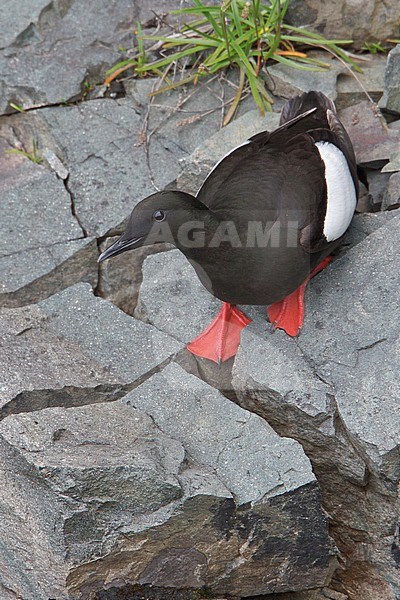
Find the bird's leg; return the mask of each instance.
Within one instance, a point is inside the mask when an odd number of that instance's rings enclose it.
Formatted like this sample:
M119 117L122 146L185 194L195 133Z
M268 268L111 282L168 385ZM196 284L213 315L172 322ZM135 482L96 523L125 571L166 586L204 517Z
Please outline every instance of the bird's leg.
M303 283L292 293L282 300L271 305L267 309L267 315L274 328L283 329L289 336L297 336L302 328L304 319L304 306L305 308L304 296L307 284L313 277L327 266L331 262L331 257L325 257L314 269Z
M187 345L188 350L196 356L203 357L218 363L225 361L234 356L237 352L240 341L240 331L252 321L234 305L227 303L223 303L219 313L202 333Z

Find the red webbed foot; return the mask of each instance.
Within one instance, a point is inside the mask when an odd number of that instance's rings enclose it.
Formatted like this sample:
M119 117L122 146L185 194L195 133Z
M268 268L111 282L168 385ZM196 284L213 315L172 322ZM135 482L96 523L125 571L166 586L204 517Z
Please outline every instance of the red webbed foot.
M304 320L305 304L304 297L307 284L314 276L325 268L331 261L331 257L325 257L309 275L305 281L293 292L282 300L273 304L267 308L268 317L274 328L282 329L289 335L294 337L298 335L303 325Z
M236 355L240 341L240 333L242 329L248 325L252 320L248 317L235 306L224 302L219 313L205 330L191 342L187 345L187 349L192 353L197 356L211 360L217 363L223 362Z

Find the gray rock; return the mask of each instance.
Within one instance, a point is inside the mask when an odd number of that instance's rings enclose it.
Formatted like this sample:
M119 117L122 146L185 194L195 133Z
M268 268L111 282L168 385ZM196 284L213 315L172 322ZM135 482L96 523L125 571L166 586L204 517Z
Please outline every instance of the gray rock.
M400 44L399 44L389 52L387 59L387 64L385 74L384 94L379 104L380 108L396 114L400 114Z
M104 366L112 374L125 383L133 382L159 365L182 348L182 344L151 326L131 318L110 303L94 296L88 284L77 284L39 303L40 310L50 317L49 327L67 339L77 343L87 355Z
M200 81L196 86L188 85L169 92L164 92L152 98L148 97L155 87L160 85L160 81L148 79L127 81L125 85L126 93L126 101L134 106L144 114L148 114L147 132L150 137L150 158L153 158L152 143L154 139L159 139L164 149L163 152L170 152L179 158L191 153L205 140L211 137L221 126L221 117L223 112L220 81L208 78ZM224 90L227 101L234 96L234 92L226 86Z
M384 193L382 204L382 210L391 210L400 206L400 172L395 172L390 176L385 194Z
M19 0L15 10L11 10L4 2L0 7L1 39L1 50L16 42L28 34L30 26L38 20L43 10L47 8L50 3L49 0Z
M370 205L372 210L377 209L381 209L384 196L385 197L390 175L382 171L384 170L371 170L367 172L367 177L369 186L368 191L368 196L370 201Z
M86 282L95 287L97 283L97 261L98 253L96 240L92 237L83 239L61 242L42 247L29 249L15 253L10 254L0 258L0 306L9 307L15 307L37 302L62 289L79 281Z
M216 315L221 305L220 301L212 296L203 286L198 279L193 268L182 253L178 249L147 257L143 265L143 282L140 288L140 301L138 309L140 316L159 329L186 343L190 341L200 333Z
M4 216L0 224L0 306L16 306L36 302L67 286L82 280L96 285L98 271L96 261L98 254L96 242L93 238L85 238L81 226L72 212L71 198L63 183L53 174L46 171L43 167L17 155L10 155L10 171L6 169L0 187L0 207Z
M52 597L61 600L67 600L69 596L65 587L65 581L68 571L65 561L65 549L61 539L63 524L63 515L68 509L60 498L58 502L54 500L43 476L38 477L34 470L12 446L0 434L0 470L2 518L0 520L0 592L3 600L13 600L18 597L28 600L47 600Z
M88 356L77 344L62 337L56 332L49 330L47 317L35 306L21 308L0 310L1 352L2 359L0 370L1 400L0 419L10 414L29 411L56 405L71 406L114 399L121 391L121 383L100 364Z
M324 62L328 68L324 70L307 71L293 68L287 65L276 63L268 68L268 74L273 83L269 87L275 95L280 96L287 99L294 95L307 91L314 90L318 90L324 93L334 101L337 96L336 82L339 75L347 70L341 63L332 56L326 53L318 52L309 52L308 55L312 58Z
M390 161L382 168L382 172L388 172L388 173L400 171L400 150L396 150L390 154Z
M335 103L338 110L360 102L366 99L366 91L375 102L379 101L383 93L385 72L386 56L381 54L376 54L368 56L368 60L361 63L362 69L362 73L355 73L347 68L344 72L339 74L337 81L337 97Z
M276 435L268 425L256 416L242 410L198 378L189 375L178 366L172 364L120 400L124 403L148 413L163 432L183 443L187 465L199 465L214 475L233 496L234 502L226 504L225 523L226 540L236 537L234 521L242 521L241 510L245 511L247 519L252 522L252 534L243 531L240 556L245 560L233 559L229 545L221 544L221 556L213 551L211 556L206 552L208 563L202 574L203 583L213 592L242 595L267 593L274 590L297 589L301 578L303 587L315 586L329 564L328 540L323 541L323 518L311 497L309 506L302 505L305 496L314 487L312 471L298 445L293 445ZM320 564L309 572L304 564L300 570L292 563L291 552L285 542L288 534L302 537L302 543L310 550L317 543ZM161 568L163 579L159 579L160 557L149 566L138 582L177 587L177 575L171 562L168 572ZM302 533L293 528L295 511L301 506L308 511L316 529L301 529ZM285 506L284 515L288 507L285 502L290 499L292 515L291 523L281 518L276 523L272 506ZM277 582L273 573L282 559L286 562L285 576ZM267 556L278 543L280 548L280 558L274 567ZM259 561L260 568L248 570L251 556ZM265 518L269 523L269 534L264 529ZM199 551L194 538L190 548ZM264 530L262 536L255 533L260 528ZM268 582L263 576L268 568Z
M345 242L346 250L349 246L353 246L364 240L369 235L381 227L386 225L390 220L396 216L396 211L384 211L380 212L355 214L350 227L346 235Z
M22 0L14 11L6 11L6 18L1 20L1 29L2 49L0 53L0 70L2 74L0 82L2 89L0 113L6 112L10 101L27 108L63 102L81 93L84 82L95 83L104 76L105 70L120 60L121 56L118 48L125 45L130 46L132 42L131 31L138 18L138 10L131 0L122 0L105 3L90 0L84 4L71 2L41 2L37 0L33 4Z
M358 48L362 47L365 41L385 40L394 36L400 24L399 12L396 5L390 4L382 5L381 0L369 0L362 2L355 2L351 0L334 0L328 4L322 3L317 0L293 0L290 4L287 14L287 20L294 25L305 26L309 29L330 39L340 39L353 40L353 44Z
M2 357L1 370L1 399L0 418L12 414L54 406L74 406L113 400L148 376L150 372L182 348L181 344L150 326L132 319L109 303L93 296L88 284L79 284L53 296L34 306L16 309L4 309L0 312Z
M365 101L339 111L339 116L345 127L352 141L356 155L357 163L362 166L377 169L385 165L399 150L398 135L395 130L388 128L376 104L369 101Z
M58 407L9 416L0 423L0 465L1 486L7 502L7 518L0 522L0 566L7 574L4 583L9 593L31 600L47 600L51 598L85 598L111 588L128 593L132 585L190 589L205 588L214 594L244 594L321 587L330 573L333 559L324 516L320 509L318 489L308 462L297 443L278 437L265 422L234 405L206 384L172 365L120 401L72 408ZM31 560L25 560L26 539L31 539ZM139 404L145 405L149 413L137 408ZM15 331L24 325L18 322Z
M138 140L143 126L143 119L139 111L126 102L117 103L110 99L90 101L79 106L43 109L40 113L46 124L51 130L56 145L60 148L64 158L63 162L70 172L68 187L74 198L75 210L84 229L88 235L103 236L112 229L119 226L130 213L136 203L154 191L147 162L145 145ZM154 140L151 151L156 153L157 160L153 163L154 183L161 189L179 173L178 159L163 146L159 140Z
M125 538L116 529L130 526L132 515L150 512L154 513L183 496L178 474L185 454L181 444L160 432L149 417L122 405L113 403L72 409L58 408L9 417L0 424L0 447L1 459L0 476L3 498L7 500L7 519L1 519L0 565L5 578L2 584L13 597L22 597L27 600L40 600L88 597L84 589L79 595L73 591L75 572L87 565L102 561L109 553L113 553ZM27 541L29 539L29 560L26 555ZM122 548L118 553L120 560L124 554Z
M265 417L278 433L300 440L311 462L321 488L324 506L335 523L334 539L339 548L346 548L347 563L343 572L342 586L351 596L373 597L377 595L392 600L399 595L398 575L392 548L393 540L398 514L397 488L399 477L400 422L398 416L398 346L400 337L396 266L400 216L396 216L346 253L310 284L304 328L298 339L290 339L282 332L268 333L255 322L243 331L240 349L234 367L234 384L242 406ZM353 561L351 547L359 547L361 538L365 549L361 566ZM371 510L377 518L370 522Z
M201 380L187 373L177 365L172 364L124 397L122 401L151 415L158 427L167 434L181 441L185 448L188 460L207 466L233 495L238 505L264 501L268 498L295 490L315 480L309 464L298 443L280 438L261 418L244 411Z
M83 232L76 219L71 212L71 199L62 182L54 175L47 172L43 167L36 165L37 174L33 177L3 191L1 195L1 208L5 218L2 219L0 227L0 257L6 255L40 247L53 245L62 242L83 238Z

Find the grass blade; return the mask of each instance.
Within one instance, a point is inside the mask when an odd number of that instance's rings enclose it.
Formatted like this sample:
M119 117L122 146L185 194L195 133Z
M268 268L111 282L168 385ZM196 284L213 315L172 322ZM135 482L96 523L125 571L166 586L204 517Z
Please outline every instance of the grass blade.
M245 81L245 74L244 69L240 68L239 82L237 91L229 109L223 120L223 126L227 125L230 121L234 115L236 111L242 95Z

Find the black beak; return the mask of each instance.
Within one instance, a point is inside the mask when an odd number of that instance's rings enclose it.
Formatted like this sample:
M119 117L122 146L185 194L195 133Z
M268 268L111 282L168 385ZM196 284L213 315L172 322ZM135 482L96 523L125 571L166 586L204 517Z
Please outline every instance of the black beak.
M121 238L114 243L101 254L98 258L99 263L111 257L129 250L141 247L142 246L141 242L144 238L144 235L138 238L125 240Z

